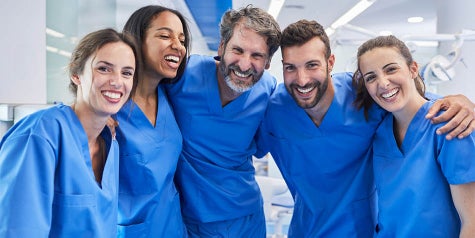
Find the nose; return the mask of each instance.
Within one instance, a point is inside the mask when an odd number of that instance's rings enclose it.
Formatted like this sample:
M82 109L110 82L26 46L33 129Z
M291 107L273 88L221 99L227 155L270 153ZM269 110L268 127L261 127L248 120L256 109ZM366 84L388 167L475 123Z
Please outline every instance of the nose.
M174 37L176 38L174 38L170 41L172 41L171 47L174 49L179 50L186 50L185 46L184 46L180 40L181 39Z
M388 76L381 76L379 80L378 81L379 88L380 87L384 89L388 88L390 84L390 80L386 77Z
M250 55L246 54L244 54L239 60L238 65L241 71L245 72L252 68L252 59Z
M113 87L118 88L122 85L120 85L121 72L114 72L116 73L112 73L109 79L109 85Z
M309 81L309 77L307 73L304 68L299 68L296 72L296 83L300 86L305 86Z

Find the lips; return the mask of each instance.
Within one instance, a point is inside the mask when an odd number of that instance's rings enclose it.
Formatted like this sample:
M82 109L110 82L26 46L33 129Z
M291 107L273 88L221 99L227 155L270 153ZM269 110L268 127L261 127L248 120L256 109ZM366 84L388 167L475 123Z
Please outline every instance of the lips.
M388 99L392 97L399 92L399 88L395 88L393 89L388 92L381 94L381 97L385 99Z
M313 90L315 87L309 87L303 88L297 87L296 89L299 93L306 94Z
M102 95L104 95L109 101L118 102L121 98L123 94L121 92L109 91L102 91Z
M165 55L165 60L173 63L178 63L180 60L181 59L177 56L171 55L167 55L166 57Z
M251 74L252 76L252 72L245 72L239 71L235 69L233 71L235 75L242 78L246 78L250 76Z

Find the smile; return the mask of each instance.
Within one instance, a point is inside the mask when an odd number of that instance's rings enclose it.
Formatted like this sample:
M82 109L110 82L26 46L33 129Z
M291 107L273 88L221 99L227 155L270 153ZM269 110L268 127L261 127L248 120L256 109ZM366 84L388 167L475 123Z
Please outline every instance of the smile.
M301 94L305 94L313 90L315 87L311 87L307 88L296 88L298 92L303 93Z
M239 77L244 78L246 78L250 76L251 74L252 76L252 72L247 72L249 73L239 71L237 70L233 70L234 74Z
M381 94L381 97L385 98L386 99L387 99L393 96L397 93L399 92L399 88L394 88L396 89L393 89L387 93Z
M113 92L109 91L106 91L102 93L103 95L112 99L118 99L120 98L122 94L120 93Z

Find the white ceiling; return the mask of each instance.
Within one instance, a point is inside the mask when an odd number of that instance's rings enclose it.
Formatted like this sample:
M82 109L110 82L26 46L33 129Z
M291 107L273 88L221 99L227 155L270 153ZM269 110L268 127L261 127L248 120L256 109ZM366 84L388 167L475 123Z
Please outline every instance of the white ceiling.
M372 32L377 35L381 31L390 31L395 35L401 37L405 35L416 34L436 34L436 9L434 0L375 0L373 4L361 14L348 23L352 27L366 31ZM356 4L360 0L286 0L277 19L283 30L287 25L302 19L315 20L327 28L337 19ZM333 37L345 39L360 38L369 36L353 30L345 29L340 29ZM417 16L424 17L425 21L421 23L408 23L406 18ZM253 5L267 9L269 5L270 0L253 1ZM233 0L233 6L245 6L249 1L243 0Z

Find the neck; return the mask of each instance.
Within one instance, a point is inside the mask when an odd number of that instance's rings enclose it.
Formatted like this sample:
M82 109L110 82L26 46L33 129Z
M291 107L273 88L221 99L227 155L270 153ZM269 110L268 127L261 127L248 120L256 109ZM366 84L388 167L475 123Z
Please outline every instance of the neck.
M393 127L395 137L399 146L404 139L406 133L409 125L417 112L423 105L427 100L421 96L417 94L418 96L414 99L409 99L409 103L402 109L396 112L393 112L394 120L394 129Z
M102 174L105 163L107 156L105 143L102 137L100 137L100 134L106 125L106 123L109 118L109 116L102 117L89 110L87 110L86 106L82 106L79 104L73 104L71 107L75 113L78 117L80 122L84 129L87 136L88 142L89 151L92 164L92 168L97 182L100 183L102 179Z
M137 84L135 95L138 95L143 98L154 97L156 96L156 91L159 84L163 78L164 77L159 77L153 76L150 74L144 73L143 77L141 77Z
M100 116L88 109L86 105L78 104L76 103L71 106L73 110L78 118L87 136L89 144L95 142L97 138L104 128L108 119L111 116Z

